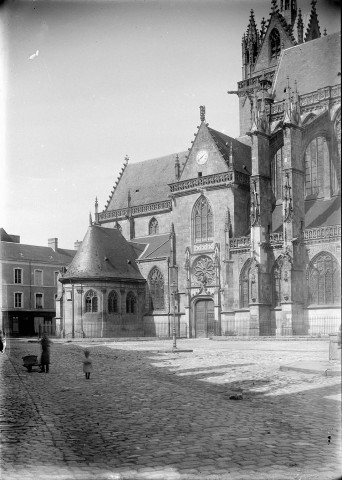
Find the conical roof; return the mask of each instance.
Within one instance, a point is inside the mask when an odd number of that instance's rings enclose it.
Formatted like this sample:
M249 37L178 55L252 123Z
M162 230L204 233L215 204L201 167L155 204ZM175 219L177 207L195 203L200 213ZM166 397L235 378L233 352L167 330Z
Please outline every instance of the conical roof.
M111 279L144 280L139 270L135 261L137 257L137 252L123 236L119 230L102 227L95 225L89 227L80 247L66 273L60 279L62 283L71 280L80 280L97 279L102 280Z

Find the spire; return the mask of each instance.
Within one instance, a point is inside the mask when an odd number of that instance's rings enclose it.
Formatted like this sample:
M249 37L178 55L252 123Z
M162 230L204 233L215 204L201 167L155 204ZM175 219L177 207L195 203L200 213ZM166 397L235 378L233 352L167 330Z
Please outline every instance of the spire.
M98 200L96 196L95 201L95 222L93 222L97 225L99 224L98 219L99 221L98 206Z
M200 120L201 122L205 122L205 106L200 106Z
M301 10L300 8L298 13L297 28L297 34L298 44L304 43L303 42L303 37L304 27Z
M177 153L175 161L175 177L177 181L179 180L180 176L180 166L179 157Z
M129 188L128 193L127 200L128 206L130 209L131 203L131 193Z
M229 167L233 168L233 146L232 141L230 141L229 150Z
M283 124L287 124L292 123L292 114L291 95L291 91L289 79L289 76L287 76L287 81L286 94L284 102L284 111Z
M254 66L259 49L260 43L260 36L258 32L254 16L254 11L251 9L248 27L247 28L247 32L246 37L248 53L248 61L250 68L250 74L251 72L251 67Z
M293 98L293 102L291 119L293 124L299 126L301 126L301 116L300 103L299 96L297 88L297 82L295 79L295 88Z
M263 16L261 23L260 35L260 39L261 41L264 37L266 32L266 21L264 17Z
M305 42L321 37L320 29L319 25L317 12L316 10L316 6L317 0L312 0L311 3L311 9L310 16L306 33L305 38Z

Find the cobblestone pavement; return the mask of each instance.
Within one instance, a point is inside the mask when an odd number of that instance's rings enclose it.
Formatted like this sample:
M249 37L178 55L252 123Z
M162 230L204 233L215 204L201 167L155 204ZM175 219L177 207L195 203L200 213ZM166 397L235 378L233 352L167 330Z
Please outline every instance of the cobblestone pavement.
M52 347L50 373L27 372L22 363L22 355L39 354L39 345L25 340L10 340L5 354L0 356L1 380L1 414L0 418L1 450L1 480L16 480L92 479L101 480L185 480L262 479L327 480L339 478L341 473L340 415L341 405L339 400L341 378L279 370L281 365L303 360L328 360L328 341L214 341L197 339L178 341L178 348L192 348L193 352L171 353L171 341L96 343L68 343L55 341ZM82 371L83 349L90 348L94 369L90 380L86 380ZM240 394L243 400L232 400L230 396Z

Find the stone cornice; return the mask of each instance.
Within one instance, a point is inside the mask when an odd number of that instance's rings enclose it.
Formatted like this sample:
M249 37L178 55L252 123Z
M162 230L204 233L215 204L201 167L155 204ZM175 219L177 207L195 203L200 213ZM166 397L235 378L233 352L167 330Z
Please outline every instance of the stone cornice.
M240 172L232 171L228 171L230 172L225 172L181 181L175 183L169 184L170 186L171 196L177 196L182 195L189 194L201 189L205 190L210 189L223 188L234 184L245 185L249 187L250 183L250 177Z
M132 216L137 216L148 215L151 213L155 213L169 211L172 209L172 204L171 200L165 200L159 202L151 203L143 205L135 206L131 207L131 212ZM104 211L99 214L99 221L103 223L115 219L125 219L128 214L128 208L124 208L122 209L113 210L109 211Z

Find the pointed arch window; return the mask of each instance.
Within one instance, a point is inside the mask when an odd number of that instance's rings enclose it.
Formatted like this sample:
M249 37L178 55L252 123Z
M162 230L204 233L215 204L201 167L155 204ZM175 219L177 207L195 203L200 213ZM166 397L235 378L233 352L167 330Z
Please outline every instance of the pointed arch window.
M271 59L277 59L280 55L281 48L280 41L280 35L278 30L277 29L273 29L270 34L269 40L270 42L270 53Z
M340 304L340 267L336 259L330 253L322 252L317 256L309 266L308 279L308 304L323 305Z
M92 313L94 312L98 312L98 299L97 294L94 290L90 290L86 293L85 298L85 307L86 312Z
M250 263L248 260L242 269L240 276L240 308L248 308L249 306L249 281Z
M208 200L202 195L196 202L193 209L192 225L193 231L193 239L195 243L199 243L213 240L213 216L212 209Z
M136 298L133 292L129 292L126 297L126 313L130 313L132 314L136 313Z
M322 136L317 136L310 142L305 151L305 190L306 196L318 196L324 193L324 168L329 166L329 153L327 145L326 138Z
M154 217L150 220L149 225L149 235L154 235L159 233L159 225L157 220Z
M118 313L118 295L116 291L111 291L108 296L108 313Z
M276 153L273 158L271 166L272 184L273 193L277 201L282 198L282 182L283 184L282 176L283 154L283 147L281 147Z
M155 266L151 271L148 278L149 288L150 286L151 307L156 310L160 309L164 309L165 305L164 298L164 278L160 270Z

